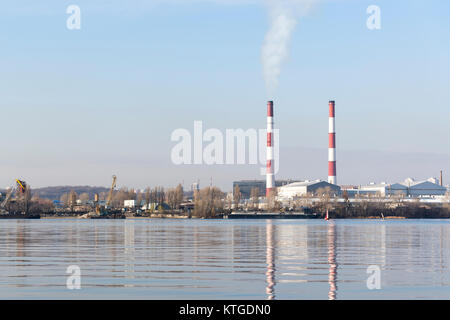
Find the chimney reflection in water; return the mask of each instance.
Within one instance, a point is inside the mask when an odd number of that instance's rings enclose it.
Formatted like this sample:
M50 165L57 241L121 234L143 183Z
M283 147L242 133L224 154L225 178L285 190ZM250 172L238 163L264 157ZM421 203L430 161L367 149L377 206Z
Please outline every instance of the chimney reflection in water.
M267 296L267 300L271 300L275 299L275 293L274 288L275 284L275 259L274 236L274 227L271 221L268 221L266 227L266 258L267 268L266 275L267 283L266 292Z
M337 268L338 266L336 260L336 225L331 221L328 226L327 242L328 246L328 257L329 271L328 280L330 287L328 295L329 300L335 300L337 292Z

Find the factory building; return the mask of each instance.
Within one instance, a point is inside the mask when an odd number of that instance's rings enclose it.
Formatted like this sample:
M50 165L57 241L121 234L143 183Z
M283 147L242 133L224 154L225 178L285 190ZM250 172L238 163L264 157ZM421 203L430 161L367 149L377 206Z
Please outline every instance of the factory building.
M258 188L259 192L259 196L264 196L266 193L266 181L264 180L243 180L241 181L237 181L233 182L233 193L234 191L236 186L240 186L239 187L242 197L242 199L249 199L250 197L251 192L252 188ZM275 186L278 187L294 182L296 180L275 180Z
M317 180L315 181L310 181L296 182L285 185L278 188L278 195L279 199L283 200L292 199L296 197L304 196L308 194L316 195L322 190L329 188L331 196L337 196L340 194L341 188L338 186L325 181Z
M413 197L424 197L437 196L441 196L445 195L447 190L446 187L442 186L438 184L438 180L434 178L431 178L427 180L421 181L416 181L411 178L407 178L402 184L408 188L408 196Z
M384 197L389 196L397 195L401 195L406 196L408 193L408 189L405 185L397 183L391 184L382 183L380 184L375 184L373 183L365 186L361 186L357 191L358 194L372 194L376 195L377 194Z
M363 186L358 187L360 188L346 187L341 189L350 197L354 197L358 195L366 196L371 195L378 195L384 197L388 197L397 195L401 195L405 197L423 197L442 196L446 194L447 188L438 184L438 180L434 178L422 181L416 181L411 178L407 178L404 182L391 184L382 183L378 184L373 183Z

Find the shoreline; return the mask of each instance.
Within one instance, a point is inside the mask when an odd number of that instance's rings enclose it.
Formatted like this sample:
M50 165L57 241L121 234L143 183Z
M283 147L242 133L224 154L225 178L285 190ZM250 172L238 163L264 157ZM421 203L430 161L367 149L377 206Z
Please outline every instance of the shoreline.
M202 217L182 215L164 214L154 214L147 216L126 216L121 218L103 217L97 217L92 220L140 220L163 219L190 220L188 219L199 220L279 220L324 220L324 216L320 214L304 214L296 213L292 214L268 213L270 214L262 213L257 214L251 213L236 213L232 214L224 215L213 217ZM410 220L415 220L419 219L430 220L443 220L450 219L449 217L416 217L394 216L385 216L384 218L380 216L369 216L333 217L332 214L328 220ZM55 215L42 215L38 218L34 216L32 217L19 217L15 215L13 216L0 216L0 220L4 219L7 220L35 220L39 219L44 220L90 220L92 219L82 219L80 215L69 215L65 216Z

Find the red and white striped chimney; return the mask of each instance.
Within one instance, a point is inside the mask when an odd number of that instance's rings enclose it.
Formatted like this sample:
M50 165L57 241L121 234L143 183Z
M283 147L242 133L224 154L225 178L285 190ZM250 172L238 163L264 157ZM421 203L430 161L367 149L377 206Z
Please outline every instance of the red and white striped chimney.
M336 145L335 122L335 101L329 101L329 135L328 164L328 182L332 184L337 184L336 169Z
M274 173L273 144L274 139L273 138L273 123L274 125L273 116L273 101L268 101L267 106L267 159L266 182L266 197L268 197L270 193L275 187Z

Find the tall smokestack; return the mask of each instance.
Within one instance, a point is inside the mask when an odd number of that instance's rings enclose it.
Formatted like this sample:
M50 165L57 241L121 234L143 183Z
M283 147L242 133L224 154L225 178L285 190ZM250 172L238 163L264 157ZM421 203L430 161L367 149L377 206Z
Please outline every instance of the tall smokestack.
M336 152L335 117L335 101L329 101L329 136L328 165L328 182L332 184L337 184L336 169Z
M440 186L443 186L443 173L441 169L440 174Z
M273 123L274 125L273 116L273 101L268 101L267 106L267 159L266 182L266 197L268 197L271 191L275 188L274 171L273 147Z

